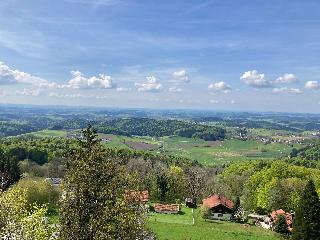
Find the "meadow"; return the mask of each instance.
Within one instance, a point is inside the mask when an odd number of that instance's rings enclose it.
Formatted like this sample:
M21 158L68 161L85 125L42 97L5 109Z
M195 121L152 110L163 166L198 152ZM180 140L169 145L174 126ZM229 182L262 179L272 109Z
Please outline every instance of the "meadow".
M264 143L252 140L243 141L238 139L227 139L223 141L207 142L201 139L192 138L188 138L173 136L156 138L152 137L130 137L108 134L98 134L102 138L106 137L111 138L111 141L103 143L110 147L123 148L127 149L136 145L133 143L137 142L137 147L141 142L152 145L152 150L153 152L180 156L196 160L205 165L220 165L232 162L253 159L265 159L265 160L278 158L289 155L289 154L293 146L282 143ZM66 137L66 131L47 130L31 133L36 136L47 137Z
M190 208L182 207L181 213L176 215L154 213L150 213L148 219L148 227L155 233L159 240L231 240L235 239L244 240L261 240L282 239L279 235L271 231L260 228L252 225L233 223L234 222L206 220L201 218L200 209L196 209L194 214L195 216L195 224L192 226L192 213Z

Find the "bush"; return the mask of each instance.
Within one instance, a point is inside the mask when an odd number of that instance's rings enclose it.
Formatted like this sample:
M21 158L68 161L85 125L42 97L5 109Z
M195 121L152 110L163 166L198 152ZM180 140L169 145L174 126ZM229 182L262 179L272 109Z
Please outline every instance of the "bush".
M210 215L211 215L210 212L210 208L208 206L204 205L203 205L201 209L201 214L203 219L209 219Z
M59 189L48 182L42 179L38 179L26 178L27 179L22 179L15 185L12 188L17 191L24 191L26 195L27 207L30 211L34 205L48 205L48 212L52 212L55 211L56 206L59 199Z

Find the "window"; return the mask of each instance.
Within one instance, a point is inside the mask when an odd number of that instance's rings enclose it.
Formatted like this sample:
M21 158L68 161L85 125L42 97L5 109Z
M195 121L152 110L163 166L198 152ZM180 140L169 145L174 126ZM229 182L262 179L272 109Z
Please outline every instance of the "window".
M223 214L222 213L218 213L218 217L223 217Z

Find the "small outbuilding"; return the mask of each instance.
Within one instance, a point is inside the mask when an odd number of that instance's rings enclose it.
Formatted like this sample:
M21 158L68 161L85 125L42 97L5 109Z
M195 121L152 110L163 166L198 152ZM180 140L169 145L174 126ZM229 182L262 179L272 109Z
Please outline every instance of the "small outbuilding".
M229 220L232 218L233 210L233 206L234 206L233 202L229 199L223 196L219 195L213 195L205 199L203 199L203 206L207 207L209 212L208 214L208 218L210 219L225 220Z
M158 213L172 214L176 214L179 213L180 209L180 205L178 204L154 204L154 211Z

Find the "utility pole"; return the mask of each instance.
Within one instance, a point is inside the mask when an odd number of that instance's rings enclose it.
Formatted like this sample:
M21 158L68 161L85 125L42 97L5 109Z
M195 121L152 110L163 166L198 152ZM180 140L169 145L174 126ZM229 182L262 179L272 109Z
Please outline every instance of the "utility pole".
M194 213L194 209L192 207L192 225L196 224L195 223Z

